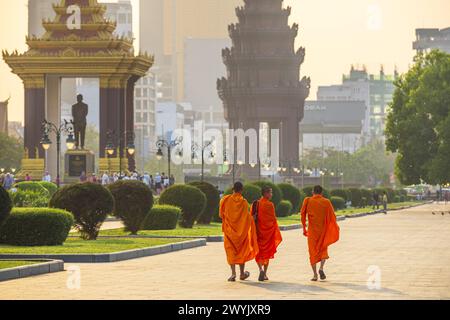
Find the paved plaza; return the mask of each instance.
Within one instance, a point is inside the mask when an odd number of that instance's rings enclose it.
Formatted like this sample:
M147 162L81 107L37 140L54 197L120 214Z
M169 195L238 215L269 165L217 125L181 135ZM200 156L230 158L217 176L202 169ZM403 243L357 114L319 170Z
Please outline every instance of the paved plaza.
M209 299L450 299L450 214L441 215L442 211L450 212L450 205L432 204L406 210L391 212L387 215L378 215L351 219L341 222L341 241L330 249L330 260L326 267L328 278L326 282L313 283L309 281L312 275L308 263L306 240L298 231L283 232L284 241L269 272L270 282L257 283L257 267L252 261L247 268L252 274L250 281L231 283L226 282L229 272L222 243L214 243L196 249L111 264L66 264L66 270L80 267L80 282L73 281L77 273L69 271L0 283L0 299Z

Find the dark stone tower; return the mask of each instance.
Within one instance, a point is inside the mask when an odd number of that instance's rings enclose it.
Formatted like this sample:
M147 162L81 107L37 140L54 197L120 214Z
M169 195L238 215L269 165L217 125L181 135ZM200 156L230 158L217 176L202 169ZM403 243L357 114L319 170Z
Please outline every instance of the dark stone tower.
M304 114L304 101L309 96L310 86L310 79L305 77L300 80L300 67L304 61L305 55L305 48L300 48L296 51L294 45L299 28L297 24L289 26L288 21L291 11L291 7L283 8L282 4L283 0L244 0L246 6L235 9L240 23L229 25L229 32L232 42L232 48L223 49L223 59L227 69L227 78L219 79L217 84L219 95L224 104L225 116L230 125L230 129L237 129L241 128L245 130L252 128L258 130L261 122L268 123L270 129L280 129L280 161L284 166L292 168L299 166L299 126ZM258 166L252 169L250 165L242 166L242 172L247 176L254 177L258 175Z

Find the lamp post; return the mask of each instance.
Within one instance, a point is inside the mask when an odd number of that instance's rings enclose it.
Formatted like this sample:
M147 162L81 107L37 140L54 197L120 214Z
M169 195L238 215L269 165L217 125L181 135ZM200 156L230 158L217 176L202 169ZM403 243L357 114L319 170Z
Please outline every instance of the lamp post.
M182 144L183 140L183 138L181 137L177 137L176 139L172 141L168 141L164 139L157 141L156 145L158 149L156 156L157 156L158 161L161 161L164 156L162 149L167 147L168 159L168 175L170 179L171 173L171 153L172 149Z
M44 150L48 151L50 149L52 142L49 137L50 133L55 133L57 142L57 174L56 183L59 189L60 185L60 163L61 141L61 137L63 133L69 135L66 141L66 145L69 150L73 150L75 146L74 131L74 125L73 121L68 122L66 119L60 126L58 126L46 120L45 119L42 125L42 130L43 136L40 143Z
M125 141L126 145L126 149L127 153L131 156L135 153L136 149L134 144L135 136L134 132L125 132L124 134L120 134L117 138L115 131L107 131L107 144L105 149L109 157L114 155L116 151L116 147L113 140L118 140L119 152L118 157L119 155L119 177L120 181L123 177L122 170L123 146Z
M205 181L204 180L204 176L205 158L205 151L209 150L211 158L215 156L213 151L209 149L213 146L214 141L212 140L206 142L202 141L202 145L198 145L197 143L193 143L192 148L193 160L198 152L201 152L201 166L202 164L201 171L201 182Z

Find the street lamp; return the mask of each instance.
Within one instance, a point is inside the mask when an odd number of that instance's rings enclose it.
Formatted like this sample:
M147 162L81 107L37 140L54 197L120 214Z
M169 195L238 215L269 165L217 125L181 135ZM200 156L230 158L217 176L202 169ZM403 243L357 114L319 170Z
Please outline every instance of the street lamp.
M183 141L183 137L177 137L174 141L170 141L163 139L157 141L156 146L158 149L156 156L158 161L160 161L163 159L164 155L162 150L163 148L167 148L168 158L168 175L170 178L171 174L171 153L172 149L182 144Z
M123 179L122 168L122 161L123 155L122 157L123 152L124 138L126 143L126 151L130 156L134 155L136 150L134 142L135 138L134 132L125 132L125 138L121 133L118 138L119 154L119 179ZM107 143L105 148L106 152L109 156L113 156L116 151L116 147L113 140L117 140L115 131L107 131Z
M204 180L204 176L205 156L205 151L209 151L210 153L210 157L212 158L216 157L212 149L211 151L211 147L213 146L214 140L212 140L205 142L203 141L202 145L198 145L197 143L194 143L192 147L193 159L195 159L197 155L197 152L201 152L201 165L202 163L201 172L201 182L205 181Z
M74 130L74 122L65 120L63 122L59 127L56 125L44 119L42 126L42 131L43 135L40 143L44 150L48 151L52 144L52 142L49 137L50 133L55 133L57 141L57 174L56 183L59 189L60 185L60 161L61 141L61 137L63 133L68 135L66 142L67 149L71 150L75 147Z

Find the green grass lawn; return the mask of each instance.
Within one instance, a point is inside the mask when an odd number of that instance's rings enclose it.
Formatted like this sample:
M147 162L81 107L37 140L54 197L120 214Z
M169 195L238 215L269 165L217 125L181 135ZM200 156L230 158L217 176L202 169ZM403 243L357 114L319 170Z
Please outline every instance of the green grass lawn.
M188 239L129 239L116 238L110 239L99 239L95 241L87 241L76 238L70 238L61 246L47 246L27 247L23 247L4 245L0 245L0 252L3 254L85 254L112 253L135 249L145 248L179 242L185 241Z
M364 208L350 208L343 210L337 211L336 214L337 216L348 215L363 213L372 212L374 211L372 206L368 206ZM423 203L424 202L410 201L412 202L408 202L394 203L388 204L388 210L391 209L397 209L403 207L419 204ZM379 210L380 210L384 209L382 205L380 205Z
M36 264L40 263L41 262L33 261L1 261L0 259L0 270L5 269L18 267Z

